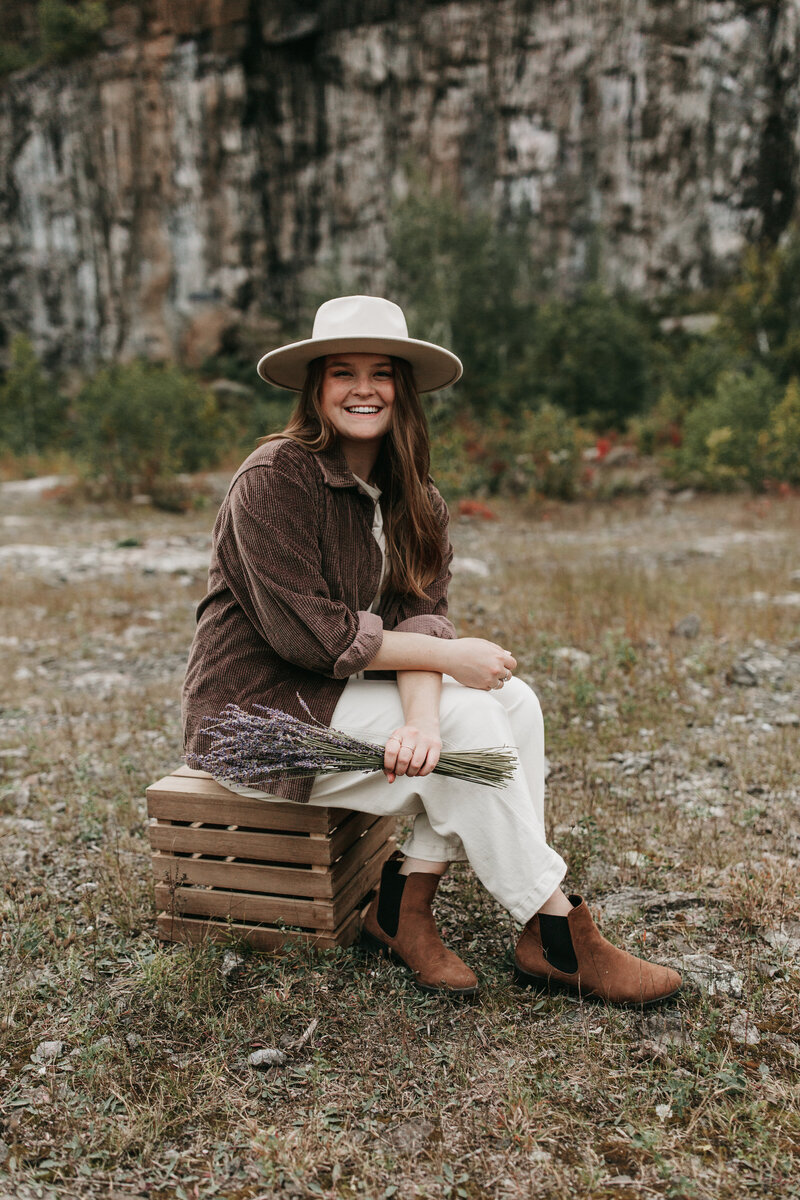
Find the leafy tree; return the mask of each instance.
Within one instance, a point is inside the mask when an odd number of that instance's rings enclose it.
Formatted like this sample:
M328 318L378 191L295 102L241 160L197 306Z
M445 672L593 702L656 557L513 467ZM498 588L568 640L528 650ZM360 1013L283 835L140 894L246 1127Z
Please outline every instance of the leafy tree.
M525 368L536 313L525 222L499 230L486 213L471 214L462 209L448 192L436 195L420 188L395 207L390 229L390 294L396 297L407 313L412 333L451 347L465 363L465 375L458 394L478 411L488 407L508 412L518 407L523 400L530 400L532 392L529 372Z
M794 228L777 247L751 246L745 253L740 274L724 295L721 310L725 326L740 350L773 372L784 386L792 376L800 376L800 228Z
M11 363L0 389L0 444L17 457L39 454L64 436L65 401L38 362L33 345L27 335L19 333L13 338L11 344Z
M757 364L749 374L739 371L724 372L718 379L714 395L701 401L689 412L685 423L683 443L676 457L678 472L685 477L696 476L696 481L714 488L730 487L741 481L757 488L763 484L766 471L763 451L764 434L781 394L779 386L770 372Z
M215 396L174 366L160 366L138 361L103 369L85 385L75 400L76 447L91 477L103 477L112 495L128 499L137 486L147 490L180 471L194 471L215 461L229 433L221 417Z
M778 481L800 486L800 380L794 376L789 382L783 397L770 414L767 426L760 439L760 447L763 453L765 468L768 476Z
M70 3L65 0L40 0L37 10L42 50L46 58L59 62L65 62L96 49L98 42L98 35L108 22L108 12L104 0L81 0L77 3Z
M610 296L593 283L571 301L551 300L539 309L535 325L531 369L537 390L545 394L549 402L598 428L619 427L632 415L642 411L653 398L651 382L652 331L638 307L621 296Z

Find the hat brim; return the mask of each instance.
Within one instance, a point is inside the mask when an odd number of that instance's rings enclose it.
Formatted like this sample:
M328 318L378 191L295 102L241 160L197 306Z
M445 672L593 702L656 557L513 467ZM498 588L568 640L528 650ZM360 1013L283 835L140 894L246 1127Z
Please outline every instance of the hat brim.
M432 343L410 338L348 337L310 339L290 344L267 353L260 359L257 366L258 374L267 382L283 388L301 392L303 388L309 363L319 357L337 353L382 353L404 359L411 365L419 393L438 390L452 385L461 377L463 370L461 361L451 352Z

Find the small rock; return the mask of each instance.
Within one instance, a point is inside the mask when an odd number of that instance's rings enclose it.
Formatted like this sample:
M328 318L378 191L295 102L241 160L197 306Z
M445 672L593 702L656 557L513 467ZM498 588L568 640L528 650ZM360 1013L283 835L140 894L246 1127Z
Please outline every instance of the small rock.
M591 657L588 653L577 648L564 646L556 648L553 652L553 657L568 664L570 666L579 670L586 670L591 664Z
M738 657L727 672L727 681L732 684L750 687L761 686L767 683L779 684L785 680L785 667L783 662L769 651L748 651Z
M773 979L782 974L782 968L762 958L758 958L752 963L753 968L757 974L763 978Z
M681 636L688 639L692 639L698 636L701 628L701 620L698 614L692 613L679 620L671 630L672 636Z
M787 712L779 714L772 719L772 724L781 727L795 727L800 726L800 714L793 712Z
M672 1114L671 1104L663 1103L655 1106L655 1112L660 1121L666 1121Z
M745 1012L739 1012L732 1019L729 1026L729 1033L732 1039L741 1045L756 1045L760 1043L761 1036L751 1016Z
M528 1157L531 1162L543 1164L552 1161L552 1153L538 1147L534 1147L530 1152Z
M224 955L220 967L220 973L224 978L228 978L232 976L244 965L245 961L243 956L231 950L227 950Z
M685 954L676 965L684 976L686 982L694 983L700 990L710 995L730 995L736 998L741 997L743 989L743 977L732 964L704 953Z
M451 563L451 570L454 575L461 574L471 574L483 578L489 578L491 573L489 566L486 562L475 558L467 557L455 556Z
M661 911L677 911L685 908L702 907L715 902L713 897L702 896L696 893L672 892L660 892L652 889L624 888L600 899L600 903L605 919L612 919L636 912L649 913Z
M764 933L764 940L773 948L792 958L800 958L800 922L790 922L781 930L771 930Z
M32 1061L38 1064L43 1064L55 1062L64 1054L66 1047L65 1041L57 1040L40 1042L30 1057Z
M422 1120L404 1122L387 1131L385 1138L395 1149L403 1153L418 1153L435 1132L435 1126L429 1122Z
M260 1067L283 1066L288 1061L288 1057L283 1051L273 1048L264 1048L251 1053L248 1058L249 1065L256 1067Z
M632 850L624 853L623 858L626 864L633 867L643 867L647 866L649 861L646 855L638 851Z

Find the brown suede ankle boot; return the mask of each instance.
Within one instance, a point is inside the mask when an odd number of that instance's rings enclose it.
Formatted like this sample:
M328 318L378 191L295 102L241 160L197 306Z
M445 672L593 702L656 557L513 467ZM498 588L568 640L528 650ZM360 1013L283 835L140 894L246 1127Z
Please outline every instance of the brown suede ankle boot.
M478 978L461 960L442 943L431 909L431 904L441 876L433 873L414 872L407 876L399 875L401 860L391 859L384 865L379 893L370 905L364 921L362 942L369 948L399 960L413 971L415 983L424 991L443 993L464 997L474 996L478 990Z
M571 973L560 970L549 963L542 945L538 913L527 923L517 945L515 954L516 976L518 982L544 990L565 990L623 1005L641 1007L659 1002L675 994L681 986L681 976L671 969L649 963L615 947L601 935L581 897L572 895L569 899L574 907L566 919L578 968Z

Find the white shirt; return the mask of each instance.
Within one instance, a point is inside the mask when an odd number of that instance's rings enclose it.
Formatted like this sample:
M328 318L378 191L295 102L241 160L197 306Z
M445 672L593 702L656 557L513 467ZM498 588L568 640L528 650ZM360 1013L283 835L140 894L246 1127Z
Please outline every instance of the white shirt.
M380 502L381 490L358 477L354 476L360 489L373 500L374 504L373 518L371 531L380 549L382 557L382 570L377 592L368 610L373 613L378 605L380 597L389 573L389 567L386 552L386 541L383 524L383 517Z

